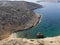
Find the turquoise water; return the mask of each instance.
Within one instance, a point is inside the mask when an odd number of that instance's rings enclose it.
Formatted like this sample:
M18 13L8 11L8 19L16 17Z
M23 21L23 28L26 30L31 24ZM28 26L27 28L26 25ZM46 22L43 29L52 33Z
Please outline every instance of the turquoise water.
M40 23L36 26L31 29L29 29L26 31L22 31L17 33L19 37L26 38L36 38L36 34L37 32L41 32L44 36L49 37L60 35L60 3L52 3L42 2L40 3L43 7L44 8L34 10L34 12L37 12L35 13L41 14L42 18ZM25 32L29 34L29 36L25 37L24 34Z

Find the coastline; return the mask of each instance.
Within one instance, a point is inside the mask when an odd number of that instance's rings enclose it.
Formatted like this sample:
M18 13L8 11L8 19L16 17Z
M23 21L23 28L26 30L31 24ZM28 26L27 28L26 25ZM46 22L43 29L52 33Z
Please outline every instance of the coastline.
M35 16L32 18L32 21L30 21L30 24L27 24L27 27L24 28L23 30L19 30L14 32L23 31L27 29L31 29L32 27L36 26L37 24L41 22L41 15L36 13L35 13ZM31 24L31 23L33 23ZM37 17L36 17L37 16ZM30 25L30 26L29 26Z
M0 22L2 24L1 26L4 28L1 28L2 31L0 31L1 34L0 34L0 40L4 39L4 38L8 38L9 34L15 33L14 32L18 32L18 31L24 30L31 27L31 28L37 24L37 22L40 21L38 20L39 17L38 16L36 17L36 14L33 12L33 10L42 7L42 5L36 4L35 3L27 2L26 1L20 1L18 2L18 1L15 2L15 1L14 2L13 1L9 1L7 2L7 1L3 1L0 3L1 5L0 5L0 10L2 10L0 12L2 12L0 16L1 17L1 21ZM7 36L8 33L8 36ZM6 15L6 14L8 14ZM6 18L6 17L8 17ZM2 22L4 22L2 23ZM5 23L3 24L3 23ZM5 26L4 26L5 25Z
M49 37L42 39L32 39L20 38L8 38L0 41L0 45L15 45L13 44L18 45L60 45L60 36L55 36L57 37Z
M28 27L30 26L27 26L24 30L20 30L22 31L26 30L27 27L27 30L32 29L30 28L34 27L40 23L41 21L42 16L39 14L35 13L35 15L33 16L35 16L32 21L33 22L29 22L33 24L29 29ZM20 37L17 32L16 34L16 36L13 32L15 38L15 35L16 37ZM34 22L35 22L35 23L34 24ZM29 23L29 25L30 25L30 24ZM20 34L20 33L19 32L19 34Z
M17 38L17 34L16 33L14 33L10 35L10 34L8 38L5 38L6 39L0 40L0 45L60 45L60 35L59 36L55 36L55 37L46 37L46 38L44 38L43 39L41 38L41 39L26 39L26 38L21 38L21 37L20 38ZM31 20L29 24L27 24L27 27L26 26L24 30L20 30L20 31L23 31L26 30L27 28L29 29L39 24L41 22L42 16L36 13L34 14L35 16L33 18L32 21ZM30 28L28 28L29 26ZM34 23L34 22L36 22ZM34 8L33 8L34 9ZM32 24L31 24L32 23ZM31 25L30 24L31 24Z

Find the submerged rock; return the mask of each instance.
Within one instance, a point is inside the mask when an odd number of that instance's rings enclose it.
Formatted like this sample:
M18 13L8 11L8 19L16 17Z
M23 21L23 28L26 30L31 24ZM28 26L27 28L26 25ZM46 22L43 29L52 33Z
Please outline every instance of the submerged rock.
M5 1L7 2L1 1L0 4L0 39L3 39L9 37L10 34L15 32L18 31L19 31L30 28L31 27L33 27L39 22L40 18L39 19L40 15L35 14L32 10L41 6L38 5L33 3L23 1L19 2L13 1L14 2L8 1L9 2ZM35 7L35 5L36 5L36 6Z
M36 36L38 37L36 38L45 38L45 36L39 32L38 32Z

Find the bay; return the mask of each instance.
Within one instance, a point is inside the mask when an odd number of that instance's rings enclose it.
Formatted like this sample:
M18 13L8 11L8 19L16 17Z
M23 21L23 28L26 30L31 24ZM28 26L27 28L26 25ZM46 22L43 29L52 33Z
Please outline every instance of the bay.
M29 29L26 31L17 32L17 36L23 38L37 38L36 35L39 31L41 33L46 37L51 37L60 35L60 3L55 3L43 2L38 3L40 4L44 7L39 9L34 10L34 12L40 14L42 16L41 21L41 22L34 27L30 29ZM27 33L29 35L25 37L24 34Z

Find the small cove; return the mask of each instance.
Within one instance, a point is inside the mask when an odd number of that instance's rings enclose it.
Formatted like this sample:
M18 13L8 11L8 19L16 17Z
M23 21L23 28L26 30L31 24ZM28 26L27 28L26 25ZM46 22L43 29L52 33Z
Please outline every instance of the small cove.
M34 27L25 31L17 32L17 36L23 38L30 38L28 39L32 38L30 39L35 38L36 40L36 35L39 31L40 32L46 37L51 37L60 35L60 3L50 3L44 2L40 2L40 3L43 7L44 8L34 10L34 12L39 13L37 14L41 14L42 18L40 23ZM28 33L29 35L25 37L24 34L24 33Z

